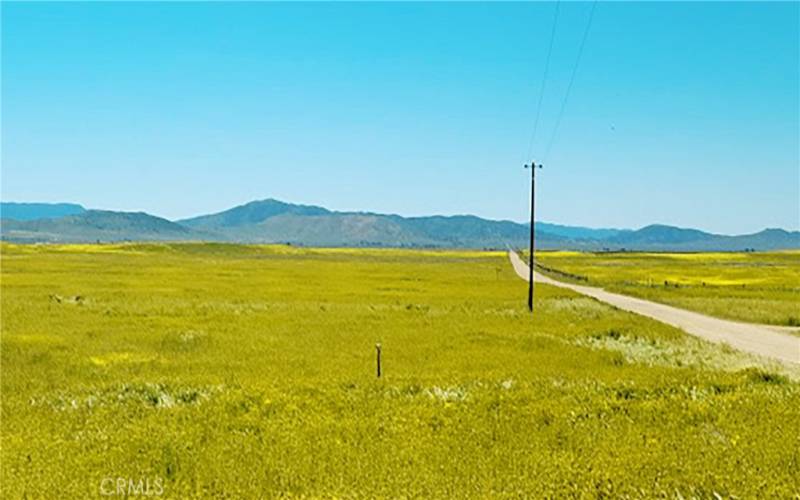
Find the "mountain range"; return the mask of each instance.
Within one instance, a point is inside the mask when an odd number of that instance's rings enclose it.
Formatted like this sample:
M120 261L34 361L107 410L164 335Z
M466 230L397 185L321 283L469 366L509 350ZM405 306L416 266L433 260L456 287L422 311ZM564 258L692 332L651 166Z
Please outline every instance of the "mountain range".
M29 243L145 241L207 241L253 243L284 243L307 246L464 248L527 247L529 236L529 225L508 221L489 220L470 215L414 217L364 212L338 212L317 206L293 204L266 198L216 213L172 221L142 212L120 212L101 210L88 210L77 204L0 203L0 238L5 241ZM536 222L537 248L586 250L721 251L800 249L800 232L780 229L767 229L753 234L732 236L708 233L703 231L655 224L637 230L604 228L600 229Z

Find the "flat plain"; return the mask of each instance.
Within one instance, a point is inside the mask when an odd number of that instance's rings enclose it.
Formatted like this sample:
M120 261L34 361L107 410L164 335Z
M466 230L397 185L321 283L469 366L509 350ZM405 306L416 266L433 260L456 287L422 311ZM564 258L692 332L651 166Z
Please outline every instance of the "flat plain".
M97 495L104 478L162 479L166 498L209 497L544 497L792 497L800 494L800 387L796 372L696 339L672 328L555 287L538 286L534 319L525 308L526 284L514 275L503 252L313 249L213 244L3 245L0 260L2 430L1 473L3 496L81 498ZM375 375L375 343L383 344L383 377Z
M633 296L728 319L756 323L800 327L800 251L720 253L636 253L632 252L596 253L568 252L537 252L538 262L547 268L539 269L557 279L601 287L609 291Z

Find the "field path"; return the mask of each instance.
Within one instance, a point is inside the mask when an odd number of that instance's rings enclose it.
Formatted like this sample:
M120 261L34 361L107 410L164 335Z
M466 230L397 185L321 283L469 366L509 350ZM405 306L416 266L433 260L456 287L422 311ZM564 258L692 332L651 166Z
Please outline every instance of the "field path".
M648 317L681 329L688 333L716 343L726 343L734 348L778 360L785 363L800 364L800 337L778 331L770 327L725 320L670 306L624 295L612 293L599 288L560 282L534 271L534 282L566 288L591 297L621 309ZM509 250L509 258L516 274L527 281L530 269L515 252Z

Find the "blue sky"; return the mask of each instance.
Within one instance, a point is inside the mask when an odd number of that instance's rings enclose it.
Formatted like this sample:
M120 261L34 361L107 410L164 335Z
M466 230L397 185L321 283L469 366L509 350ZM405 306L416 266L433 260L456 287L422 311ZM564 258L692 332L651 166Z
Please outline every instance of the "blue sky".
M528 208L526 162L556 3L391 3L301 4L275 3L2 3L2 199L9 201L75 201L90 207L145 211L173 219L220 210L251 200L271 197L343 210L364 210L414 215L471 213L489 218L525 220ZM767 227L800 227L800 48L800 3L597 3L576 77L552 148L546 153L592 4L561 2L533 156L546 164L539 177L538 220L593 226L634 227L659 222L729 233L751 232Z

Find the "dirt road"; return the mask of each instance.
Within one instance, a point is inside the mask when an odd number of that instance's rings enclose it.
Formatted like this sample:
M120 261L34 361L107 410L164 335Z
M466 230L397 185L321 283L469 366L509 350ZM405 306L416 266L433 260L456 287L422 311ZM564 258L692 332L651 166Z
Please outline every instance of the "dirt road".
M716 343L727 343L731 347L791 364L800 364L800 337L777 331L771 327L737 322L716 318L666 305L618 294L608 292L600 288L564 283L535 272L534 282L566 288L609 304L623 310L646 316L681 329L688 333ZM529 268L515 252L509 250L509 257L516 274L527 281L529 272Z

